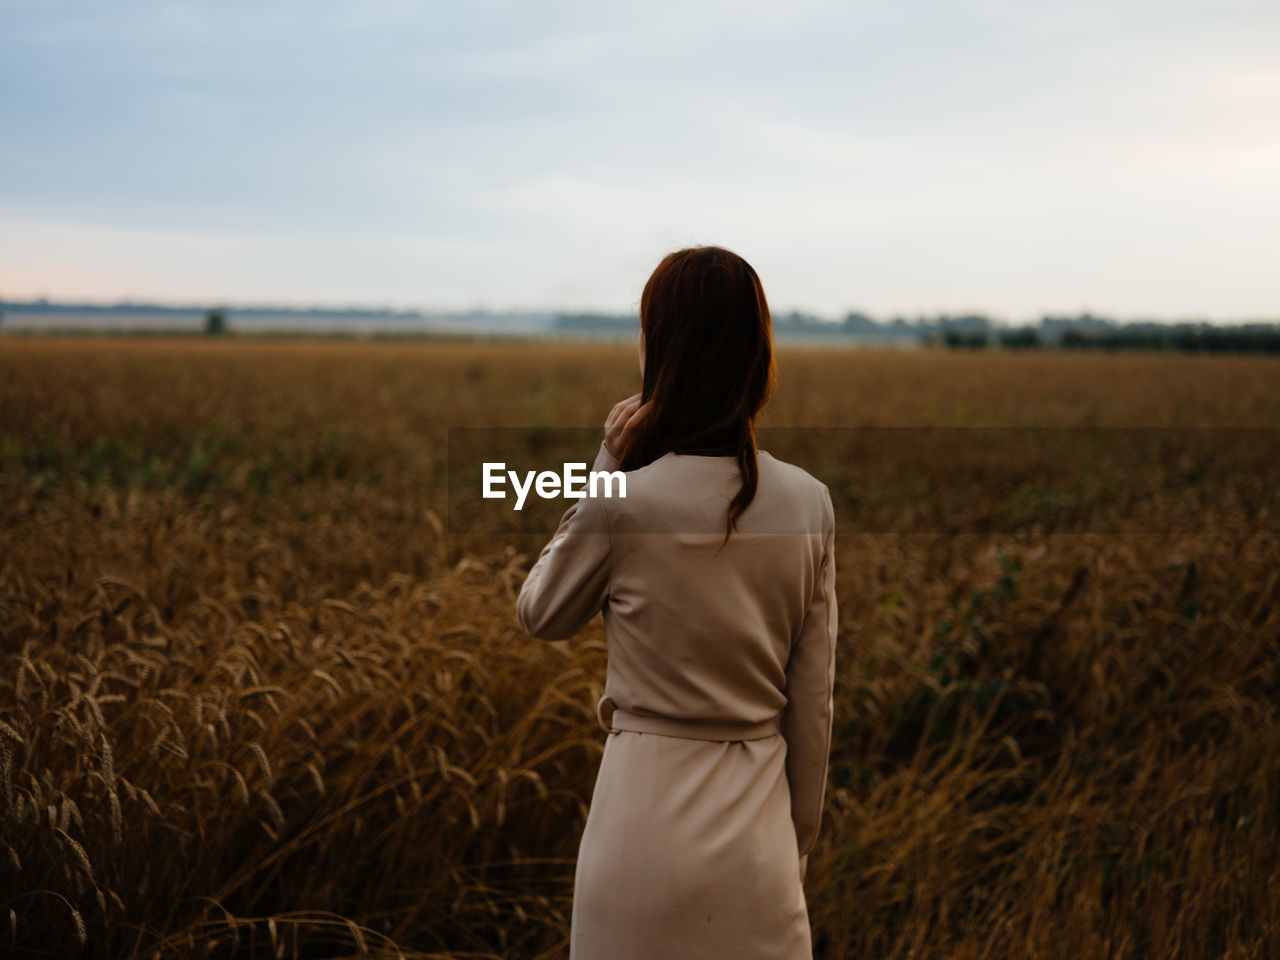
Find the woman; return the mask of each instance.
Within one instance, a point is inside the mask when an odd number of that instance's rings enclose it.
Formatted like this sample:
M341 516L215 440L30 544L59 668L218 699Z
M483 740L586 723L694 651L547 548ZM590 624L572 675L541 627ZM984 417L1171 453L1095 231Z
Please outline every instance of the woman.
M578 857L570 942L571 960L647 960L709 958L799 960L813 955L802 877L820 823L831 733L836 629L833 505L825 484L754 446L754 422L776 379L769 311L759 279L747 261L722 248L702 247L672 252L655 270L642 292L638 344L643 390L612 408L593 470L625 470L626 497L586 496L569 508L523 584L516 606L521 624L533 637L567 639L602 610L608 645L607 680L597 714L608 734Z

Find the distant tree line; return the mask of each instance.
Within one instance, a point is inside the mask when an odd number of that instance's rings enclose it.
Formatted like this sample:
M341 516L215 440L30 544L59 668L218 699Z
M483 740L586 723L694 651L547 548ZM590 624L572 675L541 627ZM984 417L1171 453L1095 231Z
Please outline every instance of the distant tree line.
M927 345L958 349L1001 348L1019 350L1044 348L1122 350L1169 350L1211 352L1280 352L1280 323L1258 322L1237 324L1135 322L1119 322L1085 313L1075 316L1043 316L1038 323L1003 327L981 314L922 316L909 320L900 316L883 323L856 311L835 323L793 313L774 318L777 332L852 336L865 340L910 338Z
M633 315L626 315L591 313L560 313L555 316L553 322L554 329L567 332L634 333L638 330L638 318Z
M993 324L957 326L953 324L937 324L923 340L953 348L983 348L1030 349L1050 347L1072 350L1090 349L1107 350L1171 350L1193 352L1280 352L1280 324L1262 322L1238 324L1131 322L1117 322L1086 314L1075 317L1044 316L1038 325L999 327Z
M1108 349L1175 350L1205 352L1280 352L1280 325L1258 323L1224 326L1217 326L1203 323L1167 325L1149 323L1123 324L1103 331L1070 329L1063 332L1061 346L1066 349Z
M7 307L25 314L42 314L54 316L61 314L87 314L141 316L151 315L158 316L182 315L207 317L210 308L201 306L182 306L126 301L109 304L52 302L44 297L30 301L0 302L0 311ZM366 317L376 319L387 317L417 317L422 315L419 311L357 306L345 307L285 307L269 305L247 306L236 307L236 312L265 316L309 318L333 318Z

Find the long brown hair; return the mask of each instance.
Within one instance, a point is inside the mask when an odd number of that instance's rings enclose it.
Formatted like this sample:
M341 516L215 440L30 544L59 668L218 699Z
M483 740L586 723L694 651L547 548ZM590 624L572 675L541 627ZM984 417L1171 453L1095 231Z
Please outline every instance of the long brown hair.
M622 470L641 468L669 452L696 455L736 457L742 485L729 504L723 545L757 492L758 466L754 430L758 413L772 393L776 380L771 318L765 294L755 270L741 257L720 247L698 246L667 254L647 281L640 301L640 324L644 334L645 360L641 400L651 405L633 430L621 456Z

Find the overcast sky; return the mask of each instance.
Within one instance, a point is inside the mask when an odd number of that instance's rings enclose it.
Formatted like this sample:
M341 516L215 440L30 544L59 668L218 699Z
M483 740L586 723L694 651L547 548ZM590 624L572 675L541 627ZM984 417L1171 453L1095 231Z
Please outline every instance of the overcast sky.
M733 248L757 267L775 312L798 308L830 316L980 310L1009 321L1084 309L1124 317L1248 319L1280 317L1280 2L1220 0L935 0L716 2L392 2L388 0L0 0L0 299L155 299L159 301L634 310L646 275L667 250L700 242Z

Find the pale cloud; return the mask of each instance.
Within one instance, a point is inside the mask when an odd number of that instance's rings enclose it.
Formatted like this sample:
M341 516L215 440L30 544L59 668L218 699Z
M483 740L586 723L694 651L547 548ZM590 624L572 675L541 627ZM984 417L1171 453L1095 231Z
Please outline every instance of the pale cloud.
M1280 69L1280 11L1270 4L1227 0L810 2L511 3L309 2L201 4L126 0L107 9L59 0L1 3L0 96L8 143L0 162L0 296L393 302L398 305L633 309L644 277L664 251L689 243L724 243L755 262L777 309L902 311L980 309L1011 318L1086 307L1125 314L1244 316L1276 312L1271 251L1280 243Z

